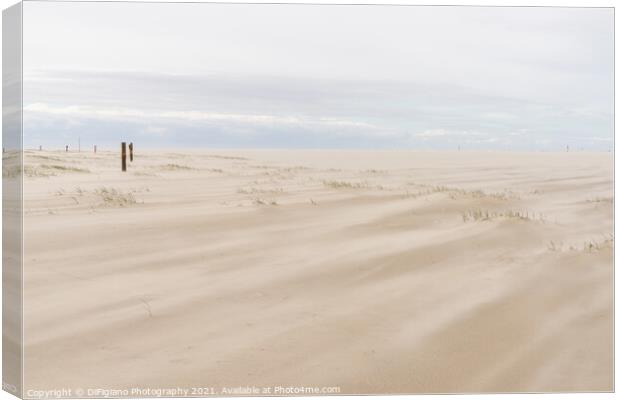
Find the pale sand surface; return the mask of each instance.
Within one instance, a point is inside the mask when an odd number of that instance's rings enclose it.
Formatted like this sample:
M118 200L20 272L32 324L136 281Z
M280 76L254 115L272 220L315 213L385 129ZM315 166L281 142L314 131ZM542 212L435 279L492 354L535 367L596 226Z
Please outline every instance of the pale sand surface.
M25 200L25 389L80 388L180 387L289 386L339 386L344 393L496 392L527 391L612 391L613 157L610 153L556 153L240 150L170 151L138 152L127 173L121 173L119 152L77 153L27 151L26 157Z

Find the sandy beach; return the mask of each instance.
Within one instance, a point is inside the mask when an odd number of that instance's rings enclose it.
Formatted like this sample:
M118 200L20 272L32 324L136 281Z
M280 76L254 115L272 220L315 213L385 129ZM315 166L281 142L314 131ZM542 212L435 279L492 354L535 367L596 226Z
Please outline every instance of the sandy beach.
M342 394L490 392L613 391L613 153L554 153L295 150L139 150L125 173L120 171L119 150L98 152L26 151L24 186L24 299L25 391L63 388L111 389L185 387L222 389L253 385L334 388Z

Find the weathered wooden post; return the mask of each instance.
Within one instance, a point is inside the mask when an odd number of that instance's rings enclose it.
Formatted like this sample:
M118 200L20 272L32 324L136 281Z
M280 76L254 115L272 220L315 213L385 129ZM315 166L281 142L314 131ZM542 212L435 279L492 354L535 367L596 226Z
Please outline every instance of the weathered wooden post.
M39 149L40 152L42 150L42 146L40 144Z
M68 147L70 146L66 145L65 148L66 152L68 152Z
M133 144L134 143L130 142L129 146L130 162L133 162Z
M122 142L121 145L121 153L122 167L122 171L126 171L126 142Z
M94 145L94 152L96 155L97 151L97 145Z

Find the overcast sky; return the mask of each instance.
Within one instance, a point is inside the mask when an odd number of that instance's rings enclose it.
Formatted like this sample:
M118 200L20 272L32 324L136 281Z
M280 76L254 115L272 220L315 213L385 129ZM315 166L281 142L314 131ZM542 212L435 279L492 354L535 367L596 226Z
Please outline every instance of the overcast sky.
M134 141L144 147L232 147L371 148L456 149L560 150L566 148L608 151L613 145L613 10L600 8L533 8L350 6L124 3L91 3L25 2L24 7L24 145L28 147L76 145L79 136L83 145L117 146L121 140Z

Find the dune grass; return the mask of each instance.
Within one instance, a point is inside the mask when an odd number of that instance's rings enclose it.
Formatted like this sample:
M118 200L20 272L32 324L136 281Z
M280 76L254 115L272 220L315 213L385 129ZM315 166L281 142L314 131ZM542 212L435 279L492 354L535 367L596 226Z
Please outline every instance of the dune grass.
M62 165L50 164L43 164L38 167L45 170L48 170L58 172L65 172L86 173L90 173L90 170L85 168L71 167Z
M279 205L276 200L268 200L261 198L257 198L254 198L253 202L255 205L262 206L266 205L277 206Z
M19 177L23 173L24 176L29 178L36 177L50 177L57 175L53 169L46 169L38 168L34 166L28 165L23 166L23 168L19 165L9 167L4 167L2 176L5 178L15 178Z
M167 163L169 164L162 165L157 168L164 171L183 171L194 170L196 169L188 166L172 163Z
M587 203L613 203L613 197L600 197L599 196L586 200Z
M507 219L529 221L539 221L544 222L543 214L526 211L514 210L490 210L474 209L462 213L462 218L464 222L474 221L477 222L481 222L502 219Z
M503 201L519 199L521 197L516 193L509 190L490 192L478 189L466 189L444 185L423 184L414 182L408 182L407 185L421 188L421 190L417 192L416 196L423 195L428 195L436 193L447 193L452 200L456 200L462 198L484 198Z
M605 249L613 249L614 243L614 239L613 235L609 235L611 236L600 240L588 240L583 243L583 251L590 253L598 252Z
M323 181L324 186L337 189L359 189L368 188L369 186L367 182L354 182L334 180L327 181Z
M106 206L123 207L130 206L136 204L136 200L132 193L128 192L126 193L114 188L102 187L101 188L95 189L94 193L98 195Z
M135 176L144 177L160 177L156 173L144 171L137 171L133 172L134 177Z
M614 243L614 237L613 233L608 235L604 235L603 238L598 240L594 239L586 240L579 244L566 244L562 241L549 241L547 245L548 250L554 252L562 252L567 251L591 253L596 253L605 249L613 249Z
M34 158L40 159L42 160L53 161L62 162L67 161L62 158L53 156L49 156L34 154L30 154L27 156Z
M266 188L246 187L241 187L237 189L237 193L242 194L282 194L285 192L283 188L279 187L275 188Z

